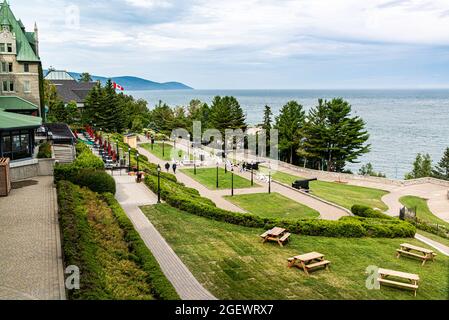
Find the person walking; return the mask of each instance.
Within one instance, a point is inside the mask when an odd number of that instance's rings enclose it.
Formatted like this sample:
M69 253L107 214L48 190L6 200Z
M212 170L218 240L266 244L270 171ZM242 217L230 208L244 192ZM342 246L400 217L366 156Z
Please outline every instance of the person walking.
M176 162L172 164L174 165L172 167L173 169L173 173L176 174L177 166Z
M165 168L167 172L168 173L170 169L170 164L167 162L165 166Z

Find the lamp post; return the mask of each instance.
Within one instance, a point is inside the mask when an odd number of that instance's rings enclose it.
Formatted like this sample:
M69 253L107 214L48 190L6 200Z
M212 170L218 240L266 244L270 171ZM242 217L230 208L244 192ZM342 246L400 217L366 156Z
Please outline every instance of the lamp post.
M271 194L271 169L269 172L269 188L268 193Z
M131 149L132 148L128 147L128 161L129 159L128 164L129 164L128 168L128 172L131 172Z
M157 168L158 176L158 202L156 203L160 204L161 202L161 188L160 181L161 167L159 164Z
M151 136L151 150L153 151L154 150L154 146L155 140L154 136Z
M254 174L253 165L251 168L251 185L253 188L254 184Z
M165 138L163 138L163 151L162 149L163 153L163 157L165 157Z
M140 156L139 152L136 153L137 167L137 173L138 175L140 171L139 168L139 156Z
M234 194L234 168L232 168L231 171L231 195L233 198Z
M120 163L120 159L119 144L119 140L120 139L116 138L116 148L117 158L117 162Z
M216 175L216 188L219 189L219 165L217 162Z

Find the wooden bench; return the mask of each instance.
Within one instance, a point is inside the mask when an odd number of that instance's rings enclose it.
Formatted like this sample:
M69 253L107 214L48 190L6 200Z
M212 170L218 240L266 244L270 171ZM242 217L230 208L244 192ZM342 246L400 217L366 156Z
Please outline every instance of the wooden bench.
M326 267L324 268L328 269L331 262L327 260L323 260L318 262L306 265L305 266L308 270L313 269L320 267Z
M410 257L417 258L423 261L422 264L423 266L428 260L433 261L437 255L434 251L416 246L410 244L404 243L405 244L400 244L401 248L397 250L397 257L398 259L403 255Z
M379 268L378 272L379 276L377 280L378 280L379 284L392 286L400 288L414 291L414 295L416 298L418 286L419 287L418 283L420 279L419 275L391 270ZM397 280L390 279L392 278L399 279L408 281L409 282L404 282Z
M285 233L279 240L280 245L283 246L284 243L288 241L291 235L291 233Z

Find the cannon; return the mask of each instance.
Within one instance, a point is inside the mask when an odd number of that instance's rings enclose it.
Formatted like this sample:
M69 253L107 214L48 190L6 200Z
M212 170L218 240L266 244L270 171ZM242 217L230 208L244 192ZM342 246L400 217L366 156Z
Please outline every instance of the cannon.
M309 191L310 189L310 182L316 181L319 179L315 178L314 179L300 180L295 181L292 185L293 188L300 190L304 190Z

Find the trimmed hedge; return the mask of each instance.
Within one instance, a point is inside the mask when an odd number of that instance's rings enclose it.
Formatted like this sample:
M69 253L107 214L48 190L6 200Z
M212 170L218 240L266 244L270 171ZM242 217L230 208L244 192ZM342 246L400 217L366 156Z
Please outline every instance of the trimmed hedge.
M75 265L80 268L81 276L80 290L68 290L68 298L74 300L120 300L133 299L144 300L153 299L152 289L147 272L140 264L141 260L129 249L125 233L122 229L113 212L105 201L96 193L79 187L67 181L60 181L57 188L63 247L65 265Z
M108 174L104 171L95 170L91 169L81 169L75 173L73 179L66 179L69 181L79 186L86 187L95 192L100 193L110 193L115 195L116 191L116 184L114 179Z
M313 219L307 220L301 220L299 219L295 221L269 218L263 218L256 215L238 213L232 212L218 208L208 199L202 198L196 190L190 189L178 183L161 180L161 197L170 205L183 211L215 220L247 227L262 228L269 229L275 227L283 227L293 233L314 236L357 238L366 237L386 237L390 238L399 237L414 237L416 230L413 226L408 223L398 220L368 219L348 217L339 221L330 221ZM145 183L153 192L157 192L157 178L153 176L146 176Z
M162 300L179 300L180 298L171 283L167 279L161 270L159 265L155 258L145 244L122 208L112 194L107 193L102 196L108 204L116 218L118 223L125 233L125 238L129 245L130 250L138 259L138 261L142 268L148 274L148 282L151 283L152 291L153 295Z
M367 206L359 205L355 205L351 208L351 212L355 215L359 217L390 220L394 218L387 215L378 210L375 210Z

